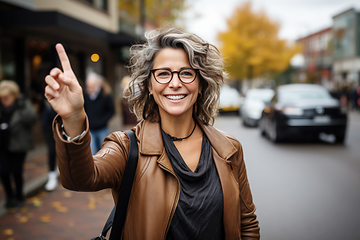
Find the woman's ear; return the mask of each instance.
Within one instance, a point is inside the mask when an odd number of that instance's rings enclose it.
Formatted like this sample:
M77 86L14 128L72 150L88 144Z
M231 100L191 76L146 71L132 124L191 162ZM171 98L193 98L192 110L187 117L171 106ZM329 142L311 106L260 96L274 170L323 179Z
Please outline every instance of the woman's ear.
M152 94L152 87L150 82L148 85L149 94Z

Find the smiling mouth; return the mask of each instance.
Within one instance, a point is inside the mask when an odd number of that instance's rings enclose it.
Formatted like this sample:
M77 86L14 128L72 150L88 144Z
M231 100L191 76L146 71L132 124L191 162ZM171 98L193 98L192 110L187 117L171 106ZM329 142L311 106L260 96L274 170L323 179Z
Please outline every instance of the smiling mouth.
M188 95L165 95L166 98L172 100L179 100L184 98Z

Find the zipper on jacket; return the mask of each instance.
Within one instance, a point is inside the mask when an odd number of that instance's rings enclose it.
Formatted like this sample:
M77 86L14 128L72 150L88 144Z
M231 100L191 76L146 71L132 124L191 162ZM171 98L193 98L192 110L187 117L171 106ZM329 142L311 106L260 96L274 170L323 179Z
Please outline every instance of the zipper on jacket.
M173 175L176 179L177 181L178 189L176 193L176 199L171 211L171 213L169 221L167 225L164 237L164 240L166 239L168 231L174 215L175 213L176 208L179 200L180 190L180 183L176 175L167 168L160 164L159 164L162 169L168 172Z

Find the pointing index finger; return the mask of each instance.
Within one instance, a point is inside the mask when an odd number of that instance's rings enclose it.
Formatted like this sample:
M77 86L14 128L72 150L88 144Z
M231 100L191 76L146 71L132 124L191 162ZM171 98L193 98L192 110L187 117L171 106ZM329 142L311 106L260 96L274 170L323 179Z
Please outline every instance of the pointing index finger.
M64 73L71 71L72 71L71 67L70 62L63 46L59 43L57 44L56 45L56 50L58 54L60 60Z

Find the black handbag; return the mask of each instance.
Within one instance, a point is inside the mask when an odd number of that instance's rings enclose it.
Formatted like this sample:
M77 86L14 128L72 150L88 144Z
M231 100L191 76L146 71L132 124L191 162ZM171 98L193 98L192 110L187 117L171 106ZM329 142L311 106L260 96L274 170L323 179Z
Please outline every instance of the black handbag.
M124 132L128 135L130 143L129 146L129 151L126 164L122 181L119 192L117 207L114 207L111 212L100 235L100 236L90 239L93 240L106 240L106 235L110 228L112 227L109 240L120 240L122 232L126 217L126 213L133 183L136 169L138 161L138 147L136 137L134 131L128 130Z

